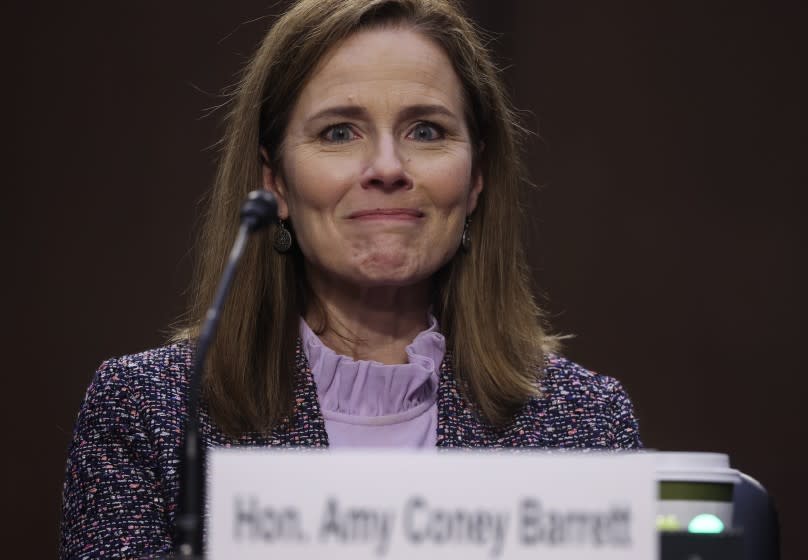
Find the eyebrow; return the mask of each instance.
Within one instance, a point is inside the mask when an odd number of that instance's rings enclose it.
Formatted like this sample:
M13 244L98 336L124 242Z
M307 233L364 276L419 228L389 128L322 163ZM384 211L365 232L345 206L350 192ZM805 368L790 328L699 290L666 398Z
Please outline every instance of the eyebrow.
M325 118L335 118L360 119L367 118L368 114L365 108L355 105L342 105L340 106L328 107L312 115L308 120L309 122ZM435 104L417 104L406 107L400 111L397 116L400 119L407 120L415 118L438 114L456 119L459 117L443 105Z

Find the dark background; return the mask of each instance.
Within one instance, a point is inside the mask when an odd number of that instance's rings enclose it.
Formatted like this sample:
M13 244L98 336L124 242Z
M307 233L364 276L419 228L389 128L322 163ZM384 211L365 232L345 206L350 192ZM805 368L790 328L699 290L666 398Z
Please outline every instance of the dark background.
M806 13L798 2L702 2L661 4L594 0L565 2L467 1L470 13L497 37L493 45L527 125L538 133L527 148L537 191L531 196L531 264L556 330L577 335L567 343L567 355L591 368L620 378L634 398L646 446L667 450L706 450L730 453L733 465L758 478L773 493L782 515L784 558L808 558L808 545L798 532L807 519L803 509L805 467L799 460L806 439L805 296L806 81ZM3 391L6 546L22 558L55 557L65 452L76 413L91 375L102 359L162 344L166 327L183 309L199 198L212 181L221 113L202 117L213 107L282 5L247 0L236 3L164 2L111 3L94 0L70 4L34 0L5 8L3 31L4 186L2 193L5 305Z

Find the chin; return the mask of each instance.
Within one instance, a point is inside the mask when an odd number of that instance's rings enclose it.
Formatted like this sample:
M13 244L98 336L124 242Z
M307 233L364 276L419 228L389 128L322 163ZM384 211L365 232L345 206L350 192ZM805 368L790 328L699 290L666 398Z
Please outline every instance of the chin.
M352 279L357 285L370 288L383 287L403 287L415 285L431 275L421 275L402 273L397 274L393 273L389 270L383 270L379 271L356 271L359 273Z
M445 255L443 251L431 250L429 255L425 255L423 250L416 250L412 247L400 247L392 248L387 246L387 250L375 251L367 251L360 255L355 255L343 262L342 266L335 266L330 269L354 285L365 287L403 287L415 285L430 279L450 257Z
M435 271L414 266L409 262L395 261L388 258L362 263L355 268L352 275L356 284L368 287L402 287L416 284L430 277Z

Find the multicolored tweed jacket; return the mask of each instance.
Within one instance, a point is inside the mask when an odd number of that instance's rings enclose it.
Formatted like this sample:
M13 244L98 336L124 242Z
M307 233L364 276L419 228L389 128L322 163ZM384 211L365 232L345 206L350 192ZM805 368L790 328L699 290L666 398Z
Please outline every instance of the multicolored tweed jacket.
M178 464L186 407L188 376L192 361L192 346L184 342L104 362L89 387L76 424L69 452L63 498L60 558L137 558L171 551L178 490ZM460 393L453 372L451 354L447 354L441 366L438 396L438 447L508 447L621 449L641 447L637 424L629 398L617 380L592 373L562 357L549 356L540 386L543 396L529 401L507 427L496 429L482 422ZM294 415L268 434L247 434L235 439L220 432L203 409L201 419L203 441L210 446L328 446L328 439L308 361L298 344L296 380L296 407Z

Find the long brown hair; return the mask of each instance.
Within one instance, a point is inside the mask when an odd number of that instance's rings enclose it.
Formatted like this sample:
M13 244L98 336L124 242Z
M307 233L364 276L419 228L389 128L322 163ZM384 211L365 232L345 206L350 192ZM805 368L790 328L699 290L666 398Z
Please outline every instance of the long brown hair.
M478 152L477 162L485 187L471 221L471 251L459 253L436 274L433 307L452 355L459 384L486 420L495 425L505 424L521 404L538 393L537 376L545 354L557 341L544 332L542 315L529 288L529 276L522 248L522 220L520 191L524 186L518 143L522 132L482 35L454 0L300 0L275 22L241 76L230 101L217 177L207 203L207 212L198 245L198 257L187 324L178 336L195 337L210 302L237 230L239 207L247 192L261 185L261 147L266 149L271 167L280 170L281 149L289 114L307 78L326 52L359 29L389 25L411 27L444 47L464 88L467 123ZM209 357L209 366L203 386L211 415L224 431L233 434L269 430L292 411L296 345L300 318L311 303L300 250L281 255L272 249L272 229L252 242L245 254Z

